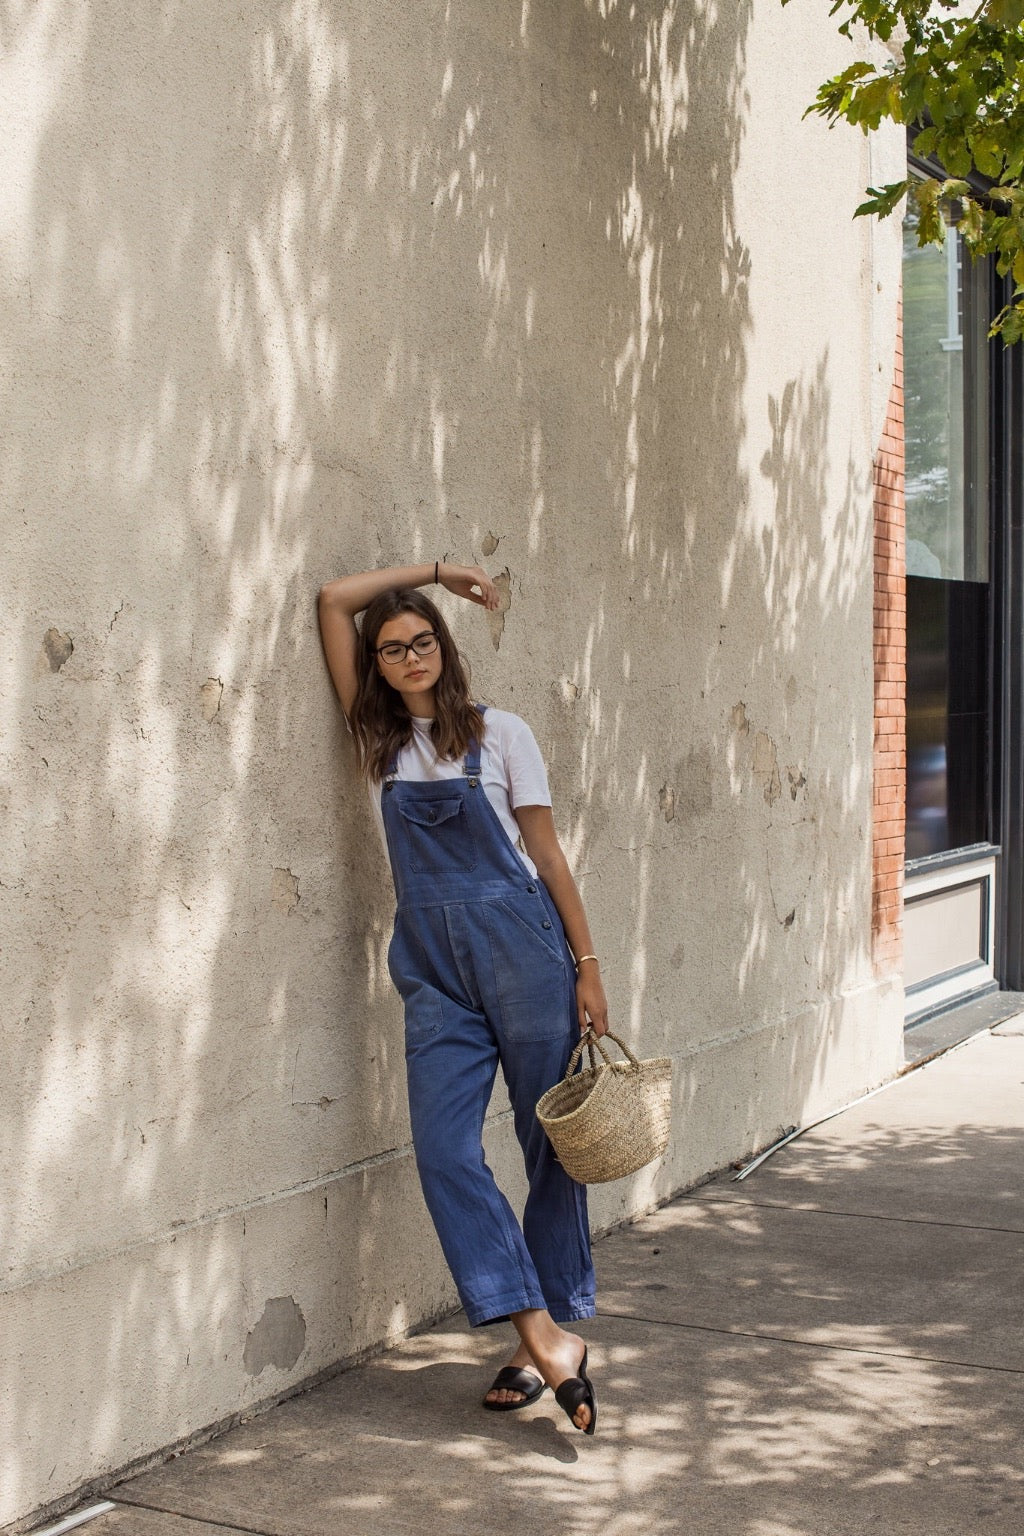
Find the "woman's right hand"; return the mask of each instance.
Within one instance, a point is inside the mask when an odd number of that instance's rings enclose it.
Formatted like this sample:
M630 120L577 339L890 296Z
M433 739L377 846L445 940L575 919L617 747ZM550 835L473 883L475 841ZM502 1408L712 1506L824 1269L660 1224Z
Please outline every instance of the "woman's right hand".
M441 562L438 568L438 583L454 594L483 606L489 611L496 611L500 604L500 596L494 583L481 567L464 567Z

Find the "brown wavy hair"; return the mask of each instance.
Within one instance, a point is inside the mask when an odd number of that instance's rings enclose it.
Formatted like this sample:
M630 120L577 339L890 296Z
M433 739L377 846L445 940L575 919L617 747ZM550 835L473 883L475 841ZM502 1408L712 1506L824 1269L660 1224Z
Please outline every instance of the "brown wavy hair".
M382 780L393 757L411 740L414 727L401 695L384 680L377 666L376 648L380 630L386 622L408 612L420 616L438 636L442 664L434 695L436 712L431 727L431 739L439 757L456 760L464 756L472 740L483 742L484 719L480 710L471 699L469 670L441 613L430 599L413 587L386 590L368 605L361 625L357 655L358 687L350 718L361 775L376 783Z

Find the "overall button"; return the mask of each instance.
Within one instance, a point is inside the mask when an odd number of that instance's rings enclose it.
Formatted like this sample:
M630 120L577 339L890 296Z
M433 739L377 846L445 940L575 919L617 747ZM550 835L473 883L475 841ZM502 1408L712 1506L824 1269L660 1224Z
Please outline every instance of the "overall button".
M535 894L537 890L537 886L531 884L526 887L527 893L531 894Z
M428 816L427 818L430 823L436 822L436 813L432 810L428 812Z
M549 920L544 920L542 923L542 928L550 930L552 926Z

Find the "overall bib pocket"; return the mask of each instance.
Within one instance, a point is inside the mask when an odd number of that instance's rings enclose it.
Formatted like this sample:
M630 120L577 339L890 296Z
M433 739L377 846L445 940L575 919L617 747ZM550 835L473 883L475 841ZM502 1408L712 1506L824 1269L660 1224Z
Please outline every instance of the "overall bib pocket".
M472 839L467 835L465 811L462 796L449 794L429 798L403 799L398 808L402 817L411 868L419 874L469 873L476 867L476 851Z

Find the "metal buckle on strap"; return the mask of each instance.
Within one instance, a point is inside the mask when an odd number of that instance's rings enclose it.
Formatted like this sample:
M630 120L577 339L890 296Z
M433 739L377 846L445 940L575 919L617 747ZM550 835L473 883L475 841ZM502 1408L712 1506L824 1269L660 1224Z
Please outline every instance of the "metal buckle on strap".
M470 741L464 759L464 769L469 787L476 787L478 783L481 765L481 753L479 744L475 739Z

